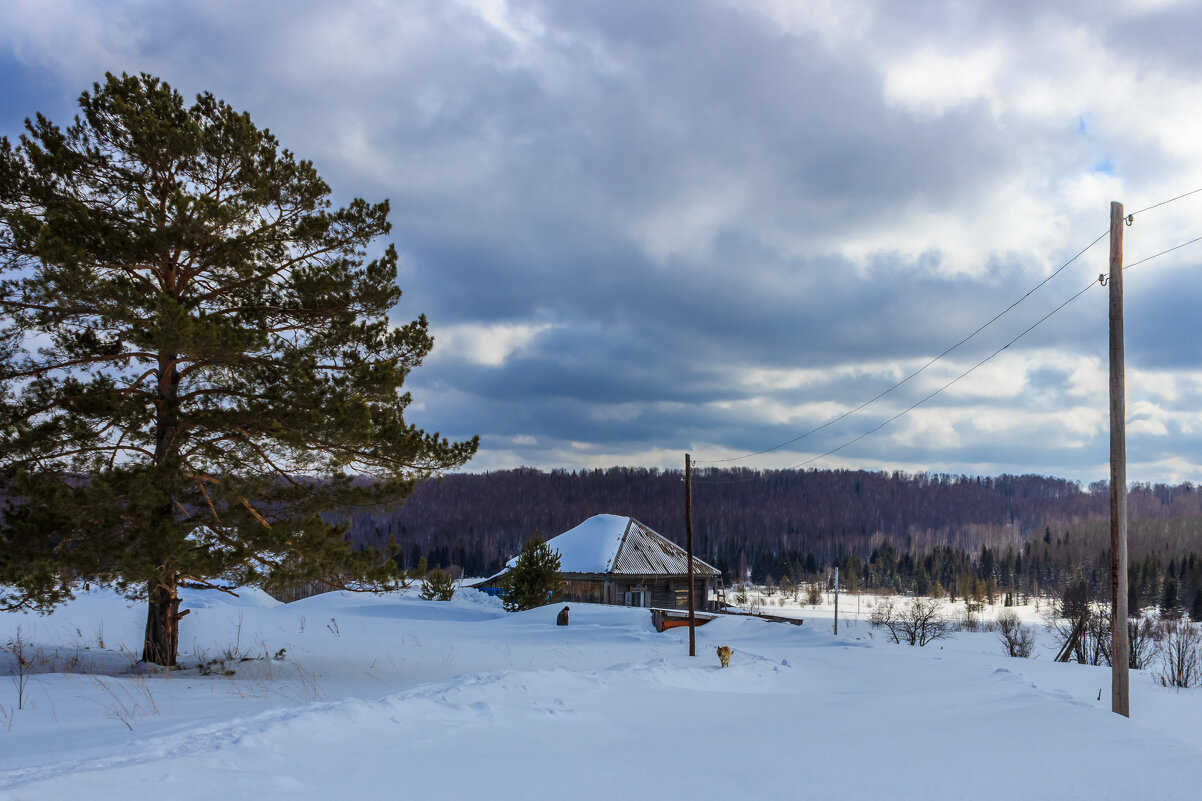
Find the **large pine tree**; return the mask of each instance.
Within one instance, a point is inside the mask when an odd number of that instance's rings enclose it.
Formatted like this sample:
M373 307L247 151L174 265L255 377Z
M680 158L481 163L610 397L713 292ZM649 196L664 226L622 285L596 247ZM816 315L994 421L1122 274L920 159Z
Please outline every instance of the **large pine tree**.
M476 451L477 440L455 443L406 423L403 381L433 346L424 317L396 326L387 317L399 299L394 248L368 261L368 244L389 231L388 204L355 199L344 208L332 208L328 188L308 161L298 160L248 118L206 92L191 105L156 77L109 76L79 98L81 113L65 131L38 114L18 143L0 140L0 354L0 489L7 497L0 529L0 607L45 608L67 597L79 578L108 581L149 603L143 659L173 665L178 652L180 584L319 579L362 587L387 586L396 563L376 552L350 550L337 516L348 509L395 504L424 476L466 463Z

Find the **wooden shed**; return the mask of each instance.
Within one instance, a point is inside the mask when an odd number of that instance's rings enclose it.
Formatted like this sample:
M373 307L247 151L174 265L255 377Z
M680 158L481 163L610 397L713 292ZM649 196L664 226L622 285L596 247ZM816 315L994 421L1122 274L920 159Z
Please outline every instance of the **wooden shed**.
M548 545L560 553L560 570L564 583L564 600L582 602L643 607L688 608L688 564L685 550L642 523L630 517L602 514L589 518L574 528L548 540ZM721 571L693 556L696 609L715 609L721 582ZM492 584L513 566L516 560L511 560L504 571L481 583Z

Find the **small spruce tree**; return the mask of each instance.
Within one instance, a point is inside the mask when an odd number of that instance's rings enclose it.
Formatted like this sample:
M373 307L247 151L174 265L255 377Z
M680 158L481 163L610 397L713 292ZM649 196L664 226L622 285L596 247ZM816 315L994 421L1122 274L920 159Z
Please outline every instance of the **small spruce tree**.
M931 584L929 575L925 568L921 568L918 572L915 582L914 589L914 594L918 596L926 596L931 594Z
M534 608L558 601L562 596L562 582L559 574L560 566L560 553L549 547L537 532L525 542L513 568L506 577L505 588L502 598L506 611L519 611Z
M450 601L455 593L455 583L448 572L437 566L422 579L420 597L425 600Z
M1202 588L1198 588L1190 610L1190 616L1193 621L1198 622L1202 622Z
M1170 620L1176 620L1180 615L1178 592L1178 585L1176 579L1171 577L1166 580L1160 604L1161 616Z
M1061 616L1071 621L1077 621L1089 613L1090 593L1088 583L1079 570L1075 570L1072 576L1065 586L1060 599L1060 612Z

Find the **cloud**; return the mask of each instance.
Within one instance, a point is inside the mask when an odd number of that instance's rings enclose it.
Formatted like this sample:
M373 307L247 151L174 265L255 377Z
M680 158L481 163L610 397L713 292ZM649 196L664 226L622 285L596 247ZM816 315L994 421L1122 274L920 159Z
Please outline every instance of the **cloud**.
M1001 68L1001 52L992 48L981 49L979 43L974 43L973 48L964 54L952 55L927 49L922 50L887 68L884 85L885 101L922 113L941 115L951 106L978 99L986 101L992 113L998 115L1001 111L1001 101L993 85Z
M464 359L471 364L500 368L513 355L520 352L541 333L552 327L548 324L540 325L503 324L487 325L461 324L432 332L438 346L434 352L434 358Z
M685 448L719 459L770 448L854 408L914 372L1013 303L1107 229L1110 200L1123 199L1131 212L1202 185L1202 112L1195 99L1202 61L1191 38L1202 12L1187 3L949 3L706 1L686 4L525 0L245 3L154 6L132 1L106 4L18 4L0 35L0 77L17 92L0 101L0 132L17 133L21 117L43 108L62 122L73 98L106 70L157 73L186 93L210 89L273 130L285 145L314 162L342 202L355 195L391 199L404 293L397 321L427 313L438 344L412 378L415 422L450 436L483 434L483 451L472 467L649 465L676 467ZM1097 286L1041 324L1042 319L1108 269L1104 240L1010 313L868 408L788 447L737 464L781 467L807 461L862 434L1003 351L897 421L813 465L960 472L1039 472L1087 480L1106 475L1106 297ZM1127 343L1133 480L1184 475L1202 460L1198 334L1200 252L1187 247L1127 272ZM1125 232L1128 263L1199 235L1200 195L1140 214Z

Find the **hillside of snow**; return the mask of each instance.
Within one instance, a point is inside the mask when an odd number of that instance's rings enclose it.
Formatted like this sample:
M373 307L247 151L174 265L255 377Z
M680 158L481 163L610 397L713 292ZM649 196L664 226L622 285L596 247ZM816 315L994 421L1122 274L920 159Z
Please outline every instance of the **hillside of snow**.
M829 608L793 610L807 620L802 627L727 616L697 629L697 658L688 657L686 628L655 633L647 610L572 604L570 627L554 626L558 605L511 615L481 593L463 589L448 603L421 601L412 591L375 596L333 593L283 605L252 589L235 598L211 592L188 593L180 648L184 670L151 673L138 664L145 608L102 589L83 594L49 616L0 613L0 644L21 640L34 673L20 688L12 651L0 655L0 799L300 799L371 797L528 799L661 797L736 798L762 793L851 799L1190 798L1202 782L1202 694L1159 687L1142 671L1132 671L1132 719L1109 712L1109 669L1052 663L1044 650L1032 661L1004 657L993 634L965 634L921 649L890 644L861 621L843 619L835 637ZM734 648L730 669L720 670L713 650L720 644Z

